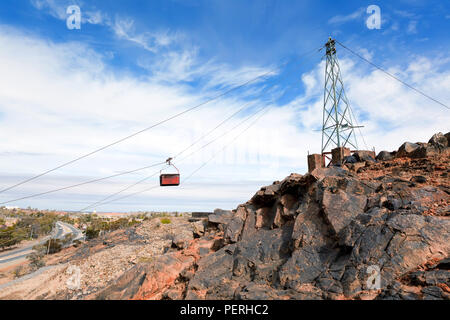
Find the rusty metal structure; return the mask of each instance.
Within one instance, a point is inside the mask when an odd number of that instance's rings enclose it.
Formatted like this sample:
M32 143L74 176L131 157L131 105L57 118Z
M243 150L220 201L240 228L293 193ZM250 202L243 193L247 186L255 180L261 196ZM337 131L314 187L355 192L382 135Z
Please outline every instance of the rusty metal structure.
M358 145L354 129L362 126L354 126L353 114L346 95L340 69L339 63L336 52L335 40L330 37L328 41L325 45L326 51L325 84L324 85L323 111L322 142L321 153L324 161L331 153L331 149L338 148L346 148L358 150Z

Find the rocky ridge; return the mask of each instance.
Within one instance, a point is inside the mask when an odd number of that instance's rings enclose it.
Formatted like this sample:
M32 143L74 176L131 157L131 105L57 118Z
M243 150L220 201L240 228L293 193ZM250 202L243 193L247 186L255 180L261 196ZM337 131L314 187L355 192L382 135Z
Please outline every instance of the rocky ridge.
M193 229L196 239L183 243L177 250L161 255L151 262L137 264L94 298L101 299L450 299L450 272L449 268L450 244L450 188L449 181L450 133L433 135L428 143L405 143L395 152L382 151L374 159L366 153L355 154L342 166L316 169L306 175L294 174L261 189L248 201L232 211L217 210L206 220L196 222Z
M53 256L51 265L34 276L0 290L0 299L269 299L450 299L450 181L448 177L450 169L450 134L440 134L433 135L428 143L404 143L396 152L381 151L374 160L372 152L358 152L347 158L344 164L327 168L320 168L304 175L294 173L282 180L261 188L250 200L231 211L217 209L205 219L171 218L171 224L162 224L159 218L125 230L117 231L87 242L77 248L68 248ZM81 286L74 290L67 286L71 265L80 269Z

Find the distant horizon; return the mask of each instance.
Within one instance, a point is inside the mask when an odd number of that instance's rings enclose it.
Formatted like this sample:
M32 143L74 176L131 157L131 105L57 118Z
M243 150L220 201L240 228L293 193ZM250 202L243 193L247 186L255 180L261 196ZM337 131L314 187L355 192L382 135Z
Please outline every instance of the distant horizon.
M30 208L14 207L8 208L10 207L5 207L5 209L10 210L22 210L43 211L55 212L68 213L91 214L118 214L131 213L129 214L136 213L187 213L204 212L208 212L212 213L215 210L220 208L216 208L213 210L209 211L155 211L151 210L137 211L99 211L85 212L81 212L73 210L55 209L50 209Z

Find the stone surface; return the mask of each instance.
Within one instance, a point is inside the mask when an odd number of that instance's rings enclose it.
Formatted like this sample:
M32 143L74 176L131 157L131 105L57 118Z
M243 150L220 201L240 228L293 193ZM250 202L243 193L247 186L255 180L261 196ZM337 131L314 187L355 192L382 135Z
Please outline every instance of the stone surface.
M358 162L375 161L375 153L374 151L366 150L360 150L354 153L353 154L353 155L356 159Z
M447 139L447 146L450 147L450 132L449 132L445 134L445 136Z
M394 159L395 155L395 153L386 151L380 151L376 157L376 160L388 161Z
M232 217L233 216L233 212L231 211L216 209L213 214L209 214L208 219L209 222L217 224L224 224L228 222Z
M435 145L421 145L421 146L410 153L409 152L408 157L413 158L426 158L432 156L439 155L441 150Z
M193 223L192 222L193 228L193 232L195 236L199 237L204 235L206 227L206 221L204 220L199 220L201 221L197 221Z
M396 154L396 157L407 157L411 155L414 151L420 147L420 145L415 143L406 142L400 146Z
M364 212L364 209L368 198L364 195L349 194L341 190L333 191L329 190L325 190L322 200L322 206L327 220L335 233L338 233L354 219L358 215Z
M440 132L435 134L430 138L429 143L438 148L439 149L443 149L449 146L448 141L448 137L443 134L443 133Z

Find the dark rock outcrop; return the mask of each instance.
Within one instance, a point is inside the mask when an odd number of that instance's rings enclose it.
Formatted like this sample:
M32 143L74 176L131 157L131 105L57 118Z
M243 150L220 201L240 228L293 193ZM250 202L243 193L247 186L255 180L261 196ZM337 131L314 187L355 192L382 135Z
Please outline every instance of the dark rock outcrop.
M375 157L374 152L370 151L361 150L354 153L353 155L356 159L356 160L360 162L367 161L375 161Z
M116 284L102 293L101 298L116 297L210 299L450 299L449 278L450 236L450 188L447 174L450 156L447 147L438 151L440 158L426 150L423 157L412 156L423 148L438 148L436 144L445 145L442 135L436 135L426 144L403 143L393 159L393 154L386 152L377 156L382 162L364 160L364 165L349 171L346 164L341 167L318 168L305 175L294 174L261 189L247 202L230 211L217 211L209 216L209 223L201 239L195 239L192 243L211 237L206 254L176 254L146 266L138 266L118 280ZM182 252L193 251L186 244ZM169 270L170 278L160 270ZM362 161L365 156L361 154L357 158ZM128 281L132 289L124 285Z
M394 159L395 155L395 152L382 151L381 150L377 156L376 155L376 160L378 160L385 161Z
M396 154L396 157L407 157L411 155L414 151L420 147L420 145L415 143L405 142L405 143L401 145Z
M448 133L447 136L446 136L440 132L432 136L428 142L430 144L431 144L439 149L443 149L449 146L448 143Z
M432 196L448 201L448 195L441 193L431 195L428 191L423 191L420 186L407 181L398 183L396 189L392 190L392 178L387 176L375 182L362 180L348 171L338 168L315 169L309 176L291 175L277 185L261 189L247 204L239 206L230 225L225 227L227 245L212 255L198 260L199 267L187 289L187 297L207 299L282 299L287 297L295 299L337 299L360 298L372 293L372 297L387 298L387 288L416 268L432 260L441 260L450 255L450 221L439 217L421 215L411 203L418 204ZM376 265L380 271L380 288L374 291L368 284L368 272ZM429 288L430 294L437 294L437 289ZM414 181L425 183L423 179L415 177Z

